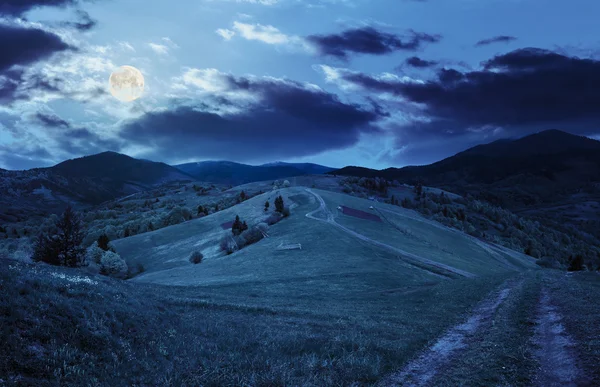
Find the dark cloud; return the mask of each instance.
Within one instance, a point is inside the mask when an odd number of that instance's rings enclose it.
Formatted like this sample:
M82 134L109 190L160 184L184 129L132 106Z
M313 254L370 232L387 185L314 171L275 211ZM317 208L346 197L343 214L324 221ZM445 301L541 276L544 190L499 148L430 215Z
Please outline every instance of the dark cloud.
M419 68L427 68L432 67L438 64L438 62L436 61L425 60L415 56L408 58L405 60L405 64L412 67Z
M27 65L45 58L49 57L54 53L70 49L70 46L63 41L59 36L40 29L30 28L25 28L0 24L0 72L6 70L15 65Z
M192 157L224 158L239 161L262 161L316 154L327 150L344 148L355 144L363 132L371 133L379 131L373 124L386 114L375 106L371 109L342 102L334 95L320 90L308 89L295 82L227 77L231 91L241 90L248 91L259 98L261 102L246 108L243 112L235 114L217 114L188 106L180 106L165 112L148 113L139 119L128 123L123 128L121 135L125 140L154 147L154 151L145 156L174 161Z
M0 145L0 164L1 164L8 169L13 170L21 170L35 168L43 166L49 166L53 164L52 160L53 158L48 150L38 145L31 147L20 147L18 154L15 150L14 146L4 145Z
M13 16L19 16L28 11L34 8L42 6L57 6L62 7L76 3L76 0L0 0L0 14L8 15Z
M465 138L490 139L509 134L517 136L551 128L557 128L583 135L595 134L600 126L600 61L566 56L550 51L532 48L526 48L495 57L483 63L479 71L460 71L453 69L440 69L435 79L422 83L375 78L361 73L341 73L344 80L376 93L383 92L399 96L399 106L406 101L419 104L421 118L397 129L403 144L427 141L436 142L440 148L444 146L442 139L454 138L465 146Z
M490 38L484 39L479 41L474 45L477 47L488 45L495 43L506 43L511 42L517 40L517 38L512 36L501 35L503 36L497 36Z
M384 91L404 97L410 101L425 104L425 113L430 117L463 123L465 127L487 125L523 125L540 122L555 122L587 119L600 121L600 92L600 61L565 56L546 50L527 48L497 56L483 63L483 70L467 72L444 69L439 71L437 79L424 83L406 83L395 81L379 80L364 74L357 73L343 75L346 80L375 91Z
M89 31L97 25L97 21L91 18L91 16L85 11L81 10L77 10L76 12L78 20L74 22L66 22L60 23L64 26L72 27L80 31Z
M406 36L401 36L394 34L380 31L372 27L361 27L363 28L349 29L338 34L320 35L312 35L307 37L307 41L313 44L322 56L332 56L341 59L347 59L350 53L381 55L388 54L397 51L416 51L425 43L434 43L441 40L441 36L415 32L411 30Z
M46 127L55 128L59 127L60 128L70 128L70 124L55 114L51 114L38 112L32 116L33 121Z

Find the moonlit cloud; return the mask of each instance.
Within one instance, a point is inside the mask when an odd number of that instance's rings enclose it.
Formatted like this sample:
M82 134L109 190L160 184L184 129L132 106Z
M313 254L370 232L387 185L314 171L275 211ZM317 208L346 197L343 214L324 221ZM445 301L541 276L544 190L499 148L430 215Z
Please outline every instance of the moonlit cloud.
M231 38L235 35L235 31L234 31L227 29L226 29L221 28L216 30L216 33L224 39L227 40L231 40Z
M237 31L242 37L248 40L255 40L274 45L288 43L291 38L281 32L275 27L270 25L252 24L242 23L237 21L233 23L233 29Z
M169 48L165 45L154 43L149 43L148 46L156 53L160 55L167 55L169 52Z

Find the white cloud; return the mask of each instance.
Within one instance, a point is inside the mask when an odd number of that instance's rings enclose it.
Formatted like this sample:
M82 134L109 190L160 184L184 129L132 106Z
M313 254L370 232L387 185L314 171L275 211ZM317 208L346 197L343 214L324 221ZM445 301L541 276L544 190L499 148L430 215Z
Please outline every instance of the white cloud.
M269 44L282 44L287 43L291 40L289 37L281 32L275 27L270 25L252 24L242 23L237 21L233 23L233 28L243 37L248 40L257 40Z
M288 50L314 54L314 48L301 37L293 35L288 35L282 32L277 28L271 25L252 24L235 21L232 28L236 31L224 30L221 31L231 34L231 36L228 40L233 37L233 33L237 32L238 35L247 40L253 40L262 42L271 45L284 48ZM220 33L218 29L216 33Z
M120 41L122 42L118 42L119 47L123 50L132 52L136 52L135 48L129 43L125 41Z
M176 49L180 48L180 46L176 44L173 40L168 37L162 37L161 40L166 43L169 47Z
M148 46L156 53L160 55L166 55L169 53L169 49L167 46L159 44L153 43L148 43Z
M223 29L221 28L214 31L224 39L227 40L231 40L231 39L235 34L235 32L231 30L227 29Z

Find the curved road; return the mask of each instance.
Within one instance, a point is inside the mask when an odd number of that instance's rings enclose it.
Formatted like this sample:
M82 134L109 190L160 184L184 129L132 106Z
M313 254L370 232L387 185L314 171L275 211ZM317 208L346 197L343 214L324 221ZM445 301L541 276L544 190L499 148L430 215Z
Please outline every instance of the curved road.
M400 255L410 263L416 261L420 263L440 269L469 278L475 277L475 275L471 273L434 261L421 257L406 251L383 243L372 239L335 222L333 215L327 207L322 197L306 187L305 190L316 197L320 204L319 208L306 214L306 217L327 223L332 225L359 239ZM322 210L326 216L326 219L318 218L313 215Z

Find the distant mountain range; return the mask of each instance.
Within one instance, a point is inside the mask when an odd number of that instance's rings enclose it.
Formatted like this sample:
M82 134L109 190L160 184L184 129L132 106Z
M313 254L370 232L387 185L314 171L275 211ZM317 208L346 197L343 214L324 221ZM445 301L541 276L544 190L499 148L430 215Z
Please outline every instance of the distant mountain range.
M42 214L60 210L70 203L81 206L98 204L102 202L151 188L164 183L182 180L192 181L194 178L175 168L163 163L137 159L114 152L104 152L99 154L68 160L48 168L37 168L24 171L0 170L0 221L16 221L32 214Z
M514 140L501 140L477 146L430 165L378 170L351 166L329 172L331 174L370 177L380 177L414 184L419 181L426 185L442 188L461 194L469 194L484 199L511 209L520 209L531 206L556 203L565 200L583 191L594 194L600 181L600 142L589 138L570 134L559 130L548 130Z
M204 161L175 165L174 167L185 173L195 177L197 180L215 183L238 185L257 181L272 180L296 176L311 174L321 174L334 170L332 168L316 164L306 163L294 163L276 162L255 166L227 161Z

